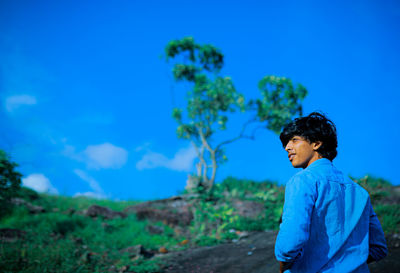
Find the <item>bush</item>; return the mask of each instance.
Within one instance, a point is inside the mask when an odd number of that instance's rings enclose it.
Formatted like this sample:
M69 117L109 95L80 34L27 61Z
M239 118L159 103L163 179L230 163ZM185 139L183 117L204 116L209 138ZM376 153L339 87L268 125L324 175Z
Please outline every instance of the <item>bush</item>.
M365 189L367 190L370 196L372 204L376 204L384 198L390 195L390 191L392 186L392 184L386 180L382 178L378 178L368 175L364 176L364 177L357 179L352 178L353 180Z
M10 161L9 156L2 150L0 150L0 218L10 212L12 206L10 202L11 198L16 197L20 188L21 180L21 176L22 176L19 172L15 171L16 163Z
M157 251L161 246L169 250L179 250L187 246L179 245L183 237L175 235L175 230L161 222L153 223L146 221L138 221L134 215L128 215L128 217L105 220L100 218L91 218L80 214L80 211L87 209L91 204L99 204L122 209L136 202L132 201L116 202L109 200L102 200L82 198L76 198L39 194L39 198L31 202L36 205L46 205L47 213L32 214L24 207L17 207L8 215L2 218L0 222L0 228L9 228L21 230L26 233L23 239L13 242L0 241L0 272L20 272L24 273L33 272L86 272L120 272L131 271L140 273L145 272L158 272L163 265L159 258L148 259L140 256L133 258L127 253L120 251L128 247L140 245L148 251ZM159 234L151 234L147 228L150 224L162 227L163 233ZM70 214L68 210L75 207L78 212Z
M38 199L39 198L39 194L35 191L29 188L23 187L21 187L17 193L16 197L18 197L24 199L28 201L33 201Z
M399 231L400 229L400 204L379 204L374 207L374 209L381 223L383 229L386 234L389 233L395 233Z
M227 194L231 197L235 198L248 199L258 199L260 194L274 194L278 187L275 182L268 181L264 181L260 182L244 179L239 179L232 177L228 177L221 183L215 185L214 191L218 192L221 195ZM261 198L265 201L267 199Z

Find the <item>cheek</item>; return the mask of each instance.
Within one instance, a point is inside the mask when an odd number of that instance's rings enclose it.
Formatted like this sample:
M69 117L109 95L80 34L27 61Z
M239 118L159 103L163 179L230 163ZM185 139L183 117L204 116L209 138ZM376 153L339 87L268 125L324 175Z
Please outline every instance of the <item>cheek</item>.
M309 147L304 145L299 145L296 149L296 154L299 154L303 156L310 154L312 151L313 150Z

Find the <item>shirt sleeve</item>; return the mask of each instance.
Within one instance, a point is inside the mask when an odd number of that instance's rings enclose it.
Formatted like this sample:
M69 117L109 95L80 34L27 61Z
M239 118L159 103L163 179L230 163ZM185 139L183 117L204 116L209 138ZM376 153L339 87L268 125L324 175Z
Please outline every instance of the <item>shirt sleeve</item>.
M316 181L304 173L302 173L295 176L287 183L285 191L285 201L283 211L282 221L275 245L275 255L278 261L289 262L293 262L302 255L304 244L309 240L310 222L312 213L317 196Z
M380 223L375 212L374 211L369 200L370 211L371 211L370 215L369 234L369 256L370 256L376 261L380 260L386 256L388 251L386 242L382 228Z

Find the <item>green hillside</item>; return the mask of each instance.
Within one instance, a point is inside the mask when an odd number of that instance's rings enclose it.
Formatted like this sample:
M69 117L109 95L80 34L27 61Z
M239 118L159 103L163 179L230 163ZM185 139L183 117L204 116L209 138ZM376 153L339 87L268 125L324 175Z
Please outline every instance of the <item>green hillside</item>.
M257 182L228 178L217 185L211 194L195 194L148 202L96 200L82 197L76 198L38 194L26 188L21 189L18 197L13 199L13 211L0 220L0 272L161 272L166 265L163 258L168 253L198 246L212 245L239 239L250 231L277 230L282 210L285 188L269 181ZM374 207L386 234L394 233L400 229L400 206L398 188L383 180L366 176L355 180L370 192Z

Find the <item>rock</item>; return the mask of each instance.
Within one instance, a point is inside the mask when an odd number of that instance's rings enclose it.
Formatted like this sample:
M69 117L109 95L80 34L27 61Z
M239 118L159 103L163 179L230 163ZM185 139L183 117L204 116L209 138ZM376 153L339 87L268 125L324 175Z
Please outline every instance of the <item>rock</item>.
M398 233L394 233L392 234L388 234L386 237L388 246L392 248L399 248L400 246L400 234Z
M105 218L106 219L113 219L117 217L119 217L124 218L128 216L125 213L121 212L114 211L106 207L104 207L97 205L92 205L86 210L85 214L86 216L95 217L101 216Z
M390 237L387 238L388 248L388 256L381 260L377 262L373 262L369 264L368 264L370 272L372 273L389 272L400 272L400 248L396 247L396 243L394 243Z
M188 178L186 182L185 190L188 192L193 192L197 189L198 189L201 184L201 178L197 176L188 175Z
M164 247L160 247L159 249L159 253L166 254L164 253L168 253L168 250Z
M176 225L185 225L185 226L189 225L193 218L193 216L191 212L186 212L176 213L165 209L143 208L138 208L136 214L137 218L140 220L147 219L155 221L161 221L165 223L173 226Z
M122 266L118 271L118 273L124 273L128 272L129 268L129 266L125 265L126 266Z
M128 213L133 212L135 213L137 208L142 207L149 207L161 209L173 209L180 212L181 211L186 211L187 209L190 205L186 200L186 199L181 196L174 196L169 198L151 201L143 202L136 205L130 206L125 209L124 212Z
M39 194L35 191L29 188L22 186L19 190L17 196L23 199L33 201L39 199Z
M125 209L124 212L129 213L135 213L137 218L140 220L147 219L154 221L161 221L167 224L174 226L182 225L186 226L190 224L193 219L193 214L191 211L191 205L181 197L177 196L171 198L153 201L144 202L133 206L131 206Z
M24 239L26 234L26 232L21 230L8 228L4 228L0 229L0 241L3 242L11 243L16 241L20 239Z
M234 199L233 201L232 199L232 206L235 208L234 213L243 217L252 218L257 218L261 215L263 216L265 213L265 209L264 204L258 202L252 201L246 201Z
M162 234L164 232L164 228L159 226L153 225L148 225L147 227L147 231L148 230L150 234Z
M83 239L79 237L75 237L77 238L73 238L74 243L78 245L83 245Z
M247 237L236 244L232 243L228 243L209 247L201 247L175 252L168 253L163 256L165 260L166 265L163 272L170 273L205 272L232 273L254 273L279 272L279 265L274 256L274 245L277 232L254 232Z
M192 237L193 235L187 227L180 226L176 226L174 227L173 228L174 234L172 235L176 238L188 238L188 239Z
M240 240L249 236L249 233L245 231L241 232L236 232L236 233L239 237L238 236L238 240Z
M11 203L17 206L25 206L28 210L30 213L34 214L43 213L47 211L43 208L44 207L34 205L27 201L21 198L12 198L11 201Z
M227 243L214 246L198 247L181 251L171 252L162 255L165 266L162 272L167 273L207 272L224 273L268 273L279 272L279 265L275 258L274 249L277 231L266 231L262 232L250 232L247 237L242 239L236 243ZM391 243L392 237L388 237L389 252L388 256L381 261L372 263L368 265L371 273L386 272L399 272L400 264L400 249L391 247Z
M17 206L22 206L26 204L27 203L28 203L27 201L21 198L20 198L16 197L18 198L13 198L11 199L11 203Z
M108 224L109 223L103 222L101 225L106 232L110 233L116 230L117 229L113 226Z
M150 258L154 256L154 253L145 249L142 245L135 245L137 246L132 246L125 248L121 250L120 251L121 254L127 253L131 259L139 256L143 256L145 258Z
M70 216L74 214L76 211L74 208L71 208L67 209L67 210L63 212L63 214L70 215Z
M79 258L81 259L79 259L81 263L92 263L93 261L93 257L97 256L101 256L99 255L101 254L89 251L87 251Z

